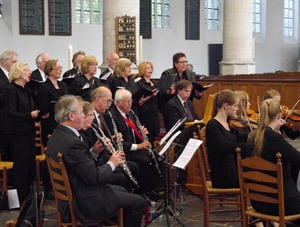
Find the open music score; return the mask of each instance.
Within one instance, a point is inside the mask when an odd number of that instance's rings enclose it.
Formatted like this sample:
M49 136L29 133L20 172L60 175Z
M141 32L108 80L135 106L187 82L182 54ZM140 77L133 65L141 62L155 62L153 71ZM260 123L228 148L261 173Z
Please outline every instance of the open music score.
M117 46L117 51L118 55L122 58L127 58L132 61L136 63L136 33L135 35L136 27L136 17L124 16L122 17L116 17L116 32L117 38L116 36Z

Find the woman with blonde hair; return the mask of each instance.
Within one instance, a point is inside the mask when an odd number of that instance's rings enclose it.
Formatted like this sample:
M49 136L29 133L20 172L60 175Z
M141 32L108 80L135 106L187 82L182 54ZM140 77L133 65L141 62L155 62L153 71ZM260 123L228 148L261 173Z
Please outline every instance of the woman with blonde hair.
M134 80L138 81L136 83L138 90L144 88L152 91L156 89L157 90L153 94L146 97L142 96L138 104L138 113L141 124L145 126L149 132L148 136L150 142L153 142L160 130L159 118L158 99L158 92L156 84L151 79L153 72L153 66L151 62L141 62L139 65L139 70L138 77Z
M297 186L294 182L291 173L291 165L298 166L300 165L300 153L290 144L281 135L275 131L280 127L282 123L280 115L281 113L280 103L273 99L267 99L262 102L260 113L260 122L257 130L249 134L248 142L252 145L254 155L276 164L277 160L275 155L279 152L282 156L283 176L284 189L285 211L286 215L300 214L300 193L297 188ZM272 215L278 215L278 206L274 204L255 201L251 201L253 208L259 212ZM300 223L299 219L298 224Z
M39 110L35 110L34 102L32 98L31 90L26 85L30 80L31 72L26 62L18 62L13 64L10 70L9 77L11 84L5 92L6 96L4 103L6 114L6 125L5 129L9 139L9 146L12 153L14 163L13 168L13 181L14 185L17 190L20 204L22 204L32 188L35 174L35 128L34 119L38 118Z
M85 56L82 60L80 69L82 73L82 75L81 75L75 79L74 80L70 85L69 90L71 94L78 95L82 97L85 101L90 101L90 95L91 91L100 86L101 84L100 80L96 77L94 76L97 72L98 63L97 59L93 56Z
M247 156L248 152L248 144L239 137L239 132L229 126L229 117L234 117L238 109L239 101L239 96L232 91L225 89L214 96L213 104L212 119L207 123L206 130L207 149L209 161L211 169L211 178L213 187L224 188L235 188L239 187L236 159L236 148L241 146L243 156Z

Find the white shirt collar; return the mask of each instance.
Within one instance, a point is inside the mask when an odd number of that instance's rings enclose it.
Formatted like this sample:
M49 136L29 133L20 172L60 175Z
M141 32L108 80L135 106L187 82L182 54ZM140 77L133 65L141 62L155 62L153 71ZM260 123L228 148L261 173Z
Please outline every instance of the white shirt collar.
M38 69L42 77L44 83L45 80L46 82L46 76L44 72L39 68Z
M183 105L185 104L183 103L187 101L184 101L177 93L177 96L182 104Z
M60 124L68 128L74 132L77 137L81 136L80 135L80 133L74 128L70 126L64 124Z

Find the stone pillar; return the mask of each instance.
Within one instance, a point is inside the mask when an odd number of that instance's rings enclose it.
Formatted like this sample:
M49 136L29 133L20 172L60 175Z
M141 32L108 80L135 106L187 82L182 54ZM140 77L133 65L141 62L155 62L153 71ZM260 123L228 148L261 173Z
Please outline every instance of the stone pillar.
M133 17L134 15L136 18L136 40L137 54L139 53L139 14L140 7L139 0L104 0L103 3L103 62L100 67L102 72L106 67L107 69L107 64L106 59L110 52L116 52L116 16L125 16L125 15ZM137 67L133 65L132 68L133 74ZM137 59L140 57L137 55Z
M253 53L254 53L253 49L252 34L252 0L225 0L224 3L224 12L223 35L223 60L219 63L220 67L221 75L249 74L255 73L255 65Z

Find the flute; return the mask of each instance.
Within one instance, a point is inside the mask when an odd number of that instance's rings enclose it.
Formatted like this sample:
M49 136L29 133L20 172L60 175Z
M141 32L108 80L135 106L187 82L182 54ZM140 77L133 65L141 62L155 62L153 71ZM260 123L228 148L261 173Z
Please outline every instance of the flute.
M117 146L118 150L123 150L123 145L118 136L118 133L116 124L114 119L113 118L111 113L109 112L111 111L107 111L107 112L111 119L113 127L113 129L116 139Z
M113 146L109 141L109 140L105 135L103 131L102 131L100 127L99 127L93 123L91 126L91 127L99 141L103 144L107 151L112 154L116 152L115 148ZM139 188L139 184L138 183L132 174L128 166L126 160L125 163L120 164L120 166L127 175L131 181L135 189ZM102 135L102 137L95 128L95 127L97 128Z
M149 140L146 134L144 134L141 127L142 127L142 126L138 118L135 113L131 110L131 111L134 116L136 120L136 122L138 129L140 132L143 138L144 142L148 142ZM159 166L155 156L154 152L151 147L148 149L155 167L160 177L162 176L161 169L160 171Z

